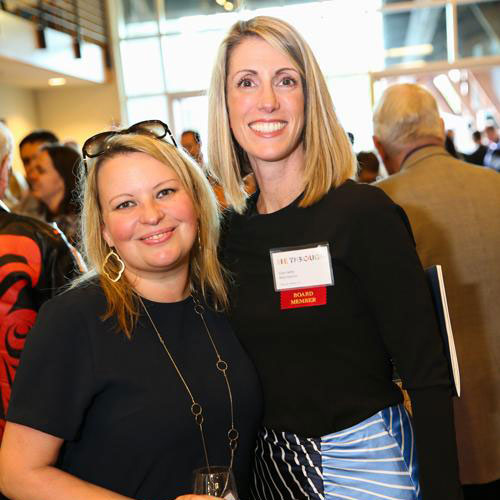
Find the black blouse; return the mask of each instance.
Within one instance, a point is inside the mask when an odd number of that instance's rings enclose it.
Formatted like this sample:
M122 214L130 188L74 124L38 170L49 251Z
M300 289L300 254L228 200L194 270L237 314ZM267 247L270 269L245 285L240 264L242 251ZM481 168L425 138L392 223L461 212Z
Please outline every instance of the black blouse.
M147 318L142 315L130 340L116 330L114 319L103 321L99 318L105 310L105 299L100 287L90 284L70 291L48 302L41 310L36 324L30 333L14 386L7 420L31 427L64 439L57 466L82 479L135 499L164 500L192 492L192 471L205 465L200 434L190 411L191 401L174 368ZM227 465L229 461L227 432L230 426L230 408L225 380L215 367L216 356L200 320L194 311L192 299L167 304L145 301L146 306L194 395L204 408L204 426L210 465ZM242 349L224 316L214 313L207 306L205 318L219 352L229 365L228 376L234 400L235 424L240 436L235 462L235 475L242 498L246 498L256 431L260 423L262 407L260 387L254 367Z
M268 427L296 433L305 437L319 437L348 427L363 420L384 408L402 402L401 392L392 380L394 364L412 398L422 485L425 500L458 497L458 487L456 454L448 373L430 294L422 268L416 253L409 223L403 210L377 188L348 181L310 207L300 208L297 201L274 213L261 215L254 209L258 193L250 199L247 211L242 216L231 212L227 217L222 251L223 261L233 276L231 322L242 343L254 361L263 385L265 404L264 424ZM279 293L274 290L269 249L300 246L328 241L332 260L334 285L327 287L327 305L281 310Z

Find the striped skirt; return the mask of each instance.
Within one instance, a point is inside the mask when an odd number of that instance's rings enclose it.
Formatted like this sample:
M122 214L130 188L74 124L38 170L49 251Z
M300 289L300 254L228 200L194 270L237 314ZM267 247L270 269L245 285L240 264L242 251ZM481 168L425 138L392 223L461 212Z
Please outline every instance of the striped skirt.
M418 478L418 468L411 420L402 404L380 411L369 418L347 429L318 438L303 438L291 433L262 429L258 440L252 493L254 500L331 500L335 499L356 500L421 500Z

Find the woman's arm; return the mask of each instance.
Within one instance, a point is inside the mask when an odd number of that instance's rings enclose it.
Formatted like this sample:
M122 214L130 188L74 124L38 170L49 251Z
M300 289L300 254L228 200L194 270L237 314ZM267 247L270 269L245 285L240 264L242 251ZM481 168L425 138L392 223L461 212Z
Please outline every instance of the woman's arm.
M419 463L421 492L425 500L457 500L462 498L458 474L458 463L454 429L450 380L430 291L416 251L409 222L404 211L371 186L365 186L370 203L365 209L356 214L350 258L352 266L361 283L367 305L372 312L385 345L411 398L414 417L415 441Z
M8 422L6 426L0 451L0 489L9 498L13 500L122 500L129 498L84 481L76 477L54 467L62 444L64 440L26 426Z
M0 450L0 491L12 500L131 500L130 498L82 480L55 467L60 448L64 440L23 425L7 422ZM175 500L218 500L214 497L202 495L183 495Z

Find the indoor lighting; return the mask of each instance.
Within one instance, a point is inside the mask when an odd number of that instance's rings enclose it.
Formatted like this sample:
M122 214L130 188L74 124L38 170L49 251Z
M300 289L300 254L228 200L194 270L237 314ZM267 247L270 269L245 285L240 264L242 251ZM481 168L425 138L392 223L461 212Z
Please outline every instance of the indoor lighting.
M216 3L221 6L225 6L224 5L226 2L226 0L216 0Z
M402 57L411 56L421 56L428 55L432 53L434 49L432 44L422 44L418 45L414 45L401 47L390 48L385 50L385 56L388 58Z
M227 11L232 11L234 8L234 6L232 2L228 1L227 0L224 4L224 9Z
M448 71L448 75L450 79L453 83L457 83L460 82L461 78L461 71L458 69L453 69Z
M48 80L48 84L51 86L61 86L66 84L66 79L61 77L54 77L56 78L51 78Z

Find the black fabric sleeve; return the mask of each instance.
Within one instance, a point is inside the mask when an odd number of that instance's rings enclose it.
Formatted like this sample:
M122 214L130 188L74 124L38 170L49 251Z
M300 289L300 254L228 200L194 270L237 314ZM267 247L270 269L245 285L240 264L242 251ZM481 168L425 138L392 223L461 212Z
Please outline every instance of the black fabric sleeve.
M409 222L403 210L382 193L372 190L370 205L354 214L352 222L354 235L350 252L352 269L358 278L368 306L376 320L380 334L406 388L410 392L414 414L416 444L420 467L421 486L424 500L461 499L458 475L458 464L452 414L450 380L427 281L417 254Z
M423 494L423 500L454 499L463 499L462 489L459 482L459 475L457 459L457 452L452 403L449 389L441 387L435 387L422 390L413 390L409 391L414 417L414 425L417 442L417 454L419 460L421 489ZM425 447L425 453L418 451L418 446Z
M77 436L87 409L94 395L95 389L93 363L88 332L88 323L78 310L63 300L64 295L45 303L40 311L35 325L28 336L14 383L8 412L6 420L30 427L66 440L72 440Z

